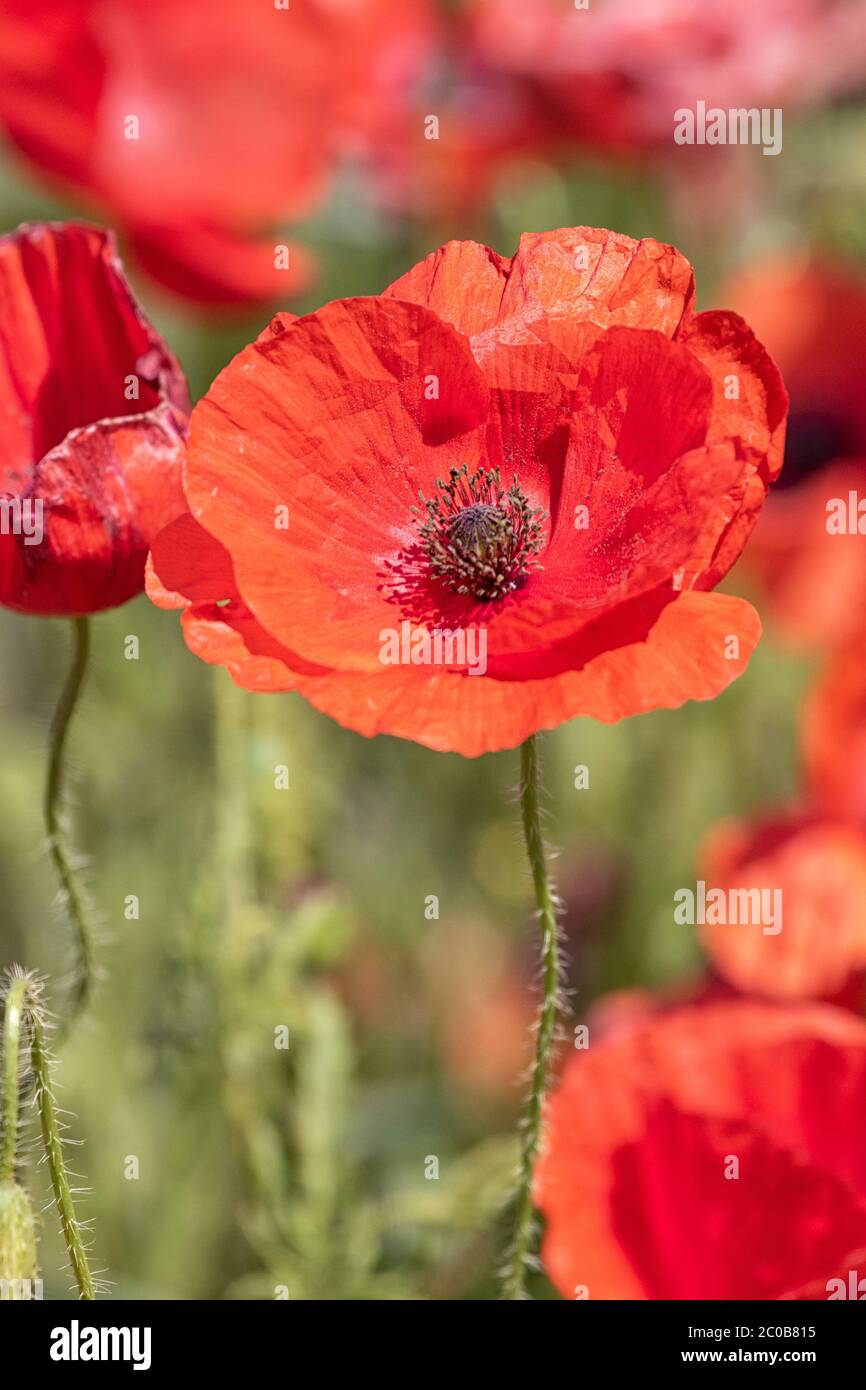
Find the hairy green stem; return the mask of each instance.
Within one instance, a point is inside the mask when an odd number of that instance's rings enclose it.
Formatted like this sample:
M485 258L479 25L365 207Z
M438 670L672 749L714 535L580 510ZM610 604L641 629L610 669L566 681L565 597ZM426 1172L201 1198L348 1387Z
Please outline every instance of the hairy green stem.
M60 885L62 896L75 936L76 963L75 978L66 1026L67 1030L85 1008L92 993L95 971L96 934L86 893L78 879L63 820L62 800L65 778L65 752L69 726L81 692L89 657L90 641L90 625L87 616L72 619L74 638L73 662L53 717L50 734L48 775L45 787L44 814L50 855Z
M521 772L520 797L523 831L532 877L541 935L541 972L542 994L536 1034L536 1045L529 1096L523 1120L513 1236L504 1271L503 1297L508 1300L526 1299L526 1274L534 1254L535 1222L532 1200L533 1171L541 1140L544 1101L548 1086L559 1004L560 974L560 956L556 917L556 900L548 869L547 858L541 827L538 744L536 735L531 735L521 747Z
M2 1114L3 1118L2 1147L0 1151L0 1183L13 1180L15 1174L19 1121L20 1064L22 1025L26 995L29 981L27 976L15 974L12 978L6 991L3 1024L3 1085Z
M51 1082L50 1063L46 1048L42 1021L37 1012L32 1018L31 1058L36 1085L36 1097L39 1113L42 1137L54 1196L70 1264L82 1299L91 1301L96 1297L81 1227L75 1214L73 1197L63 1152L62 1134Z

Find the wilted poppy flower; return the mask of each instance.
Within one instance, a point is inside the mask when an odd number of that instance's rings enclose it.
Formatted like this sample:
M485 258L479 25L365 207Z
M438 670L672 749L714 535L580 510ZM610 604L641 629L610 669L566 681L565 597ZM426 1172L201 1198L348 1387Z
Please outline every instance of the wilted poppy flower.
M188 404L184 377L169 349L143 315L126 282L110 235L95 228L72 224L28 225L0 239L0 386L3 452L0 488L0 604L29 614L84 615L122 604L143 589L145 559L152 539L184 506L179 477Z
M127 231L138 259L163 284L190 299L218 305L286 297L308 280L311 257L274 230L309 213L320 202L337 160L347 154L367 158L392 127L408 121L407 103L431 44L432 10L428 0L292 0L292 4L252 4L245 0L210 0L205 13L181 0L153 0L145 7L133 0L48 0L36 10L25 0L7 0L0 15L0 118L13 142L33 163Z
M756 6L733 6L726 0L595 0L584 6L564 4L559 0L470 0L470 25L477 50L492 66L538 83L558 111L560 128L574 138L619 149L663 149L672 143L675 111L705 101L707 108L792 107L811 104L833 93L858 87L866 77L866 14L860 0L767 0Z
M741 551L781 458L786 398L777 370L742 319L724 312L694 315L692 268L674 249L593 228L526 235L512 261L474 243L450 243L375 298L338 301L300 320L282 316L222 373L194 412L184 484L190 511L155 541L150 592L157 603L184 608L187 640L203 659L228 666L235 680L251 689L298 690L319 709L362 734L390 733L469 756L516 744L579 713L606 721L715 695L742 671L760 632L757 615L743 600L709 593Z
M837 995L857 973L866 969L866 836L854 826L801 810L770 816L752 825L735 821L715 828L699 854L699 871L708 898L700 937L711 961L721 976L743 992L774 998L826 998Z
M863 1116L866 1105L866 1023L826 1004L777 1007L742 1001L696 1007L661 1016L619 1038L573 1054L548 1104L548 1146L536 1169L535 1198L547 1222L541 1257L549 1278L564 1297L602 1299L762 1299L835 1297L853 1269L866 1274L866 1171Z
M746 562L759 575L773 615L785 636L794 641L825 645L843 642L860 623L866 600L866 547L859 528L858 500L866 501L866 406L860 365L866 355L866 282L855 274L793 256L759 262L742 269L724 288L724 299L745 315L778 362L791 397L784 472L763 514Z

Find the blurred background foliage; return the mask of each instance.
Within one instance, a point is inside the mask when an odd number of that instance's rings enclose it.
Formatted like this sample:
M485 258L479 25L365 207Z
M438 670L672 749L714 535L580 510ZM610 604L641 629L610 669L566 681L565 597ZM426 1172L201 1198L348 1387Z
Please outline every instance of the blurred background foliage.
M116 1296L134 1298L494 1298L500 1214L513 1167L521 1072L529 1058L535 947L514 793L518 758L510 752L470 762L383 737L371 744L327 721L294 696L250 697L187 654L176 619L140 599L94 621L94 661L71 739L76 842L90 860L92 891L104 914L103 979L87 1022L62 1049L61 1098L85 1144L78 1165L94 1190L82 1206L95 1220L95 1265L106 1268ZM785 802L797 786L795 715L813 667L784 650L769 632L744 676L717 701L605 727L578 719L543 740L552 841L557 847L575 1022L604 990L684 980L701 962L693 933L672 923L672 893L693 880L696 845L718 819ZM520 231L584 222L675 241L696 266L701 307L710 307L721 276L754 252L783 247L807 233L852 259L866 258L866 111L854 104L786 124L783 160L740 151L760 180L731 217L670 197L657 170L596 159L517 163L502 172L483 220L449 227L450 236L475 234L510 255ZM0 883L0 960L48 972L55 1000L66 948L43 844L40 805L48 724L70 654L67 625L0 612ZM338 296L377 292L440 242L439 231L361 208L347 183L304 230L321 260L321 275L295 312ZM268 314L208 322L161 296L129 269L145 306L182 361L195 399ZM0 169L0 222L76 216L7 153ZM68 1296L63 1251L49 1211L40 1249L47 1298ZM125 919L124 900L138 895L140 919ZM124 657L128 634L140 638L139 660ZM575 767L589 767L589 789L575 789ZM275 788L275 766L289 767L289 788ZM45 1197L43 1172L29 1177L36 1199ZM438 920L424 914L429 895L439 897ZM747 580L735 572L726 587L743 594ZM139 1178L126 1177L130 1155L139 1159Z

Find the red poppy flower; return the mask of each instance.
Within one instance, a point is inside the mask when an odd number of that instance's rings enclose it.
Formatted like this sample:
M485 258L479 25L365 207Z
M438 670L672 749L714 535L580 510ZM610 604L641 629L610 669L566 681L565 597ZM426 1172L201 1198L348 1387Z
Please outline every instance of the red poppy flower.
M866 829L866 661L866 635L862 632L847 645L833 654L824 672L810 692L804 709L803 742L809 794L827 814L841 816Z
M785 637L798 643L832 645L846 640L858 625L866 600L866 548L856 526L848 522L849 493L866 498L866 409L860 364L866 354L866 281L852 274L802 258L790 257L755 264L742 270L726 287L723 297L747 317L780 366L791 397L784 472L763 514L746 562L759 575L771 611ZM844 526L830 520L828 505L845 503Z
M564 1297L639 1299L732 1299L825 1298L854 1270L866 1275L866 1023L828 1005L773 1006L739 1001L692 1008L661 1016L623 1036L573 1054L549 1103L547 1147L536 1169L535 1199L547 1221L542 1256L547 1275Z
M270 229L307 215L319 203L337 159L346 152L369 156L391 127L407 123L406 105L432 41L433 24L430 0L294 0L284 7L241 0L210 0L206 14L182 0L110 0L48 0L36 10L25 0L6 0L0 20L0 117L15 145L34 163L128 231L137 257L158 280L190 299L218 304L286 297L307 281L311 258L301 247L276 255L286 238Z
M724 0L594 0L584 8L554 0L469 0L470 26L477 51L496 69L537 83L558 112L560 128L574 138L619 149L663 149L671 143L675 110L703 100L708 107L792 107L813 103L835 92L858 87L866 76L866 16L858 0L767 0L754 7L732 6Z
M428 227L453 229L456 220L465 228L477 221L485 225L499 178L516 163L535 165L559 143L548 111L531 88L470 61L461 47L464 37L461 29L441 83L432 85L426 104L438 124L433 139L426 121L394 132L389 145L379 147L376 190L380 203L423 220Z
M203 659L227 665L236 681L253 689L297 689L318 708L365 735L387 732L469 756L509 746L578 714L611 721L649 709L713 697L743 669L760 632L757 616L741 599L707 593L740 553L780 460L786 399L778 372L743 321L726 313L694 315L692 269L674 249L587 228L525 236L512 262L474 243L450 243L376 298L338 301L299 321L283 316L223 372L194 412L184 486L191 513L156 540L151 595L165 606L184 606L187 640Z
M26 613L81 616L121 604L142 590L147 549L155 534L183 509L180 473L188 403L185 382L176 360L142 313L127 284L110 235L94 228L71 224L30 225L0 239L0 384L3 456L0 478L0 604Z
M829 998L838 995L866 965L866 838L855 826L799 810L769 817L753 825L736 822L716 827L700 852L700 872L707 890L720 890L725 896L722 908L709 911L700 937L719 975L743 992L774 998Z
M465 8L456 8L444 17L438 37L436 60L425 73L423 119L391 127L389 138L377 144L375 189L381 202L422 219L428 227L453 230L456 221L467 231L476 220L485 226L498 180L515 162L538 164L562 143L558 116L537 86L483 60L468 39Z

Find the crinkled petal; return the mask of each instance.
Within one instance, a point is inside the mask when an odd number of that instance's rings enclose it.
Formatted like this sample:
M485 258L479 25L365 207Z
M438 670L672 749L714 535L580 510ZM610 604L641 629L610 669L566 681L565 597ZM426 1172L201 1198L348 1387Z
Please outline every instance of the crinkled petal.
M573 325L586 321L601 327L620 325L651 328L673 337L694 301L694 278L690 265L678 251L648 238L640 241L599 228L578 227L523 235L516 254L510 261L473 242L449 242L390 286L385 295L424 304L469 337L479 357L500 341L525 342L537 338L568 348Z

